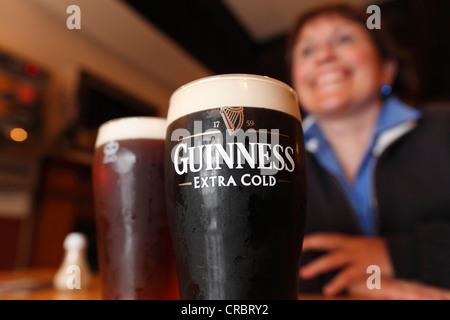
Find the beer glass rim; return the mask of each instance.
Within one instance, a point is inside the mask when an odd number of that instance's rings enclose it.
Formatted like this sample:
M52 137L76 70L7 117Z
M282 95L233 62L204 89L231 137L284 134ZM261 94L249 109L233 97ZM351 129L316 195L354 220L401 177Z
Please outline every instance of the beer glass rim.
M131 116L129 117L122 117L109 120L100 125L97 135L95 146L96 148L110 141L115 141L137 139L148 139L165 140L167 121L166 123L166 118L146 116ZM152 128L147 126L152 125Z
M191 86L195 85L202 82L218 80L229 79L242 79L242 78L261 81L268 82L279 86L293 92L296 95L295 91L292 87L281 81L271 77L267 76L251 74L239 73L233 73L231 74L222 74L209 76L194 80L183 85L177 89L173 92L172 97Z
M174 101L179 94L188 89L195 86L203 83L210 82L228 80L244 80L257 81L269 83L277 86L285 90L291 94L296 102L298 101L297 95L295 91L292 87L285 83L281 81L271 77L267 76L252 74L240 73L233 73L229 74L221 74L209 76L197 79L187 83L183 85L174 91L170 97L169 110L167 118L168 125L179 117L174 116L170 109ZM296 117L301 121L301 117L299 107L297 107L296 110L292 110L292 112L287 112ZM257 106L248 106L251 107L259 107Z

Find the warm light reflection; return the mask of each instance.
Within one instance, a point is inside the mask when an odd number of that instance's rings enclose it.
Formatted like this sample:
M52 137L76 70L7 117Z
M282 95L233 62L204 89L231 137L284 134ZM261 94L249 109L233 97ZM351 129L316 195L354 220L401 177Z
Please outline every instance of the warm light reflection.
M22 142L26 140L28 136L28 135L27 131L21 128L13 128L10 132L10 138L14 141L18 142Z

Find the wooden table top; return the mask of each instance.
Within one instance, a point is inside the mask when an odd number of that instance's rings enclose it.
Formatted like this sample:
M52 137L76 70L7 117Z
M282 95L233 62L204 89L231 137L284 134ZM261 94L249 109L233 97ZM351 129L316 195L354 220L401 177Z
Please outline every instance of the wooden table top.
M28 269L22 270L4 271L0 272L0 300L101 300L101 288L99 276L94 274L91 284L86 288L68 290L58 290L53 285L53 278L56 272L54 269Z
M87 288L67 290L62 290L56 289L53 285L53 278L57 271L53 269L39 268L41 269L30 269L6 271L0 271L0 300L101 300L101 284L98 274L94 274L91 283ZM355 300L355 297L327 297L315 295L300 295L299 300Z

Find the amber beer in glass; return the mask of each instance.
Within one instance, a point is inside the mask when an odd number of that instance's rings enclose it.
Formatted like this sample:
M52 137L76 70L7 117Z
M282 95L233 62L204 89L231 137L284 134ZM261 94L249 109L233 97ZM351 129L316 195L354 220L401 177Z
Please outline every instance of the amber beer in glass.
M165 177L169 224L177 267L181 299L297 299L299 282L298 272L301 255L305 217L305 155L300 115L296 95L288 85L271 78L253 75L233 74L208 77L191 82L175 91L170 99L165 155Z
M176 271L166 214L164 187L164 150L166 126L166 119L147 117L133 117L112 120L103 124L99 129L95 149L93 164L93 179L99 266L102 288L102 298L110 300L179 299Z

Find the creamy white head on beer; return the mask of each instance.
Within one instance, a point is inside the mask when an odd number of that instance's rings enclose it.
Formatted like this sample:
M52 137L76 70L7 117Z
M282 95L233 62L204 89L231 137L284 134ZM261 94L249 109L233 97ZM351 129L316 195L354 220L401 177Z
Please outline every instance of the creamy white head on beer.
M231 107L237 106L248 107L265 108L280 111L293 116L301 122L301 117L298 105L297 97L295 91L288 85L278 80L266 76L243 74L225 74L202 78L191 82L181 87L174 92L171 97L167 120L168 124L181 117L192 113L226 106Z
M150 117L126 117L124 118L120 118L108 121L101 125L98 131L95 147L98 147L111 141L115 141L137 139L165 139L166 129L166 118Z

